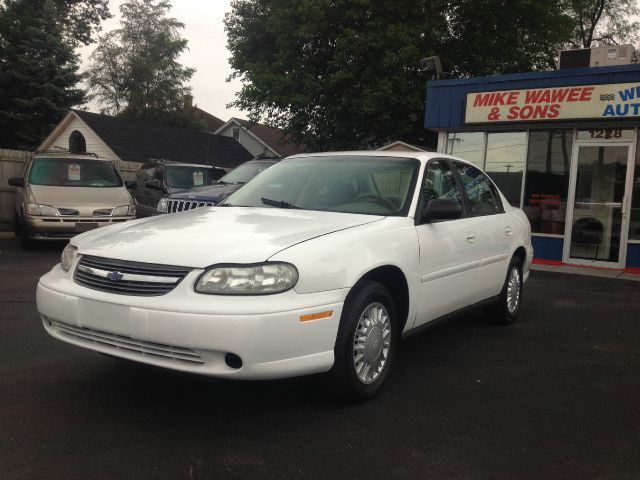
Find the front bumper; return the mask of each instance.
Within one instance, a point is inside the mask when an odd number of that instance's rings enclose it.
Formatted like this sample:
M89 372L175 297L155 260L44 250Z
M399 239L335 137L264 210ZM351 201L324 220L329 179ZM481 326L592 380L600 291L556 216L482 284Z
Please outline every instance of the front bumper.
M24 215L24 225L25 233L29 238L44 239L61 239L70 238L92 228L96 228L115 224L135 219L135 216L130 216L112 217L108 216L100 217L65 217L61 216L47 217Z
M89 289L73 282L71 272L64 272L59 265L40 279L37 290L37 306L47 332L59 340L100 352L165 368L211 376L244 379L267 379L289 377L326 371L332 367L334 359L333 350L344 300L347 293L346 289L300 295L293 290L276 295L248 297L214 296L194 293L192 285L202 270L194 270L172 291L160 297L144 297L113 294ZM300 316L330 310L334 313L330 317L301 323ZM238 355L242 361L241 368L233 368L224 361L228 353Z

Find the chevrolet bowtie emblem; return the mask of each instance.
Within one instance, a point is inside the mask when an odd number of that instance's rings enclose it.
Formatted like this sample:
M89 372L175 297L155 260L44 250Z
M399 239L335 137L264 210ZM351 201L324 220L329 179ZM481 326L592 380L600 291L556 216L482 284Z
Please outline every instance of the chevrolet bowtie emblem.
M113 281L121 281L124 276L121 272L117 271L112 271L107 274L107 278Z

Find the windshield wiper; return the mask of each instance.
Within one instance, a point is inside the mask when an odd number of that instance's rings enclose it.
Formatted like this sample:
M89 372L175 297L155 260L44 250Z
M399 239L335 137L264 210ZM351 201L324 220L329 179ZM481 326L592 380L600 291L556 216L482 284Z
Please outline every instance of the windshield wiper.
M301 209L301 207L296 206L288 202L284 201L282 201L274 200L262 197L261 200L263 204L276 207L282 208L297 209Z

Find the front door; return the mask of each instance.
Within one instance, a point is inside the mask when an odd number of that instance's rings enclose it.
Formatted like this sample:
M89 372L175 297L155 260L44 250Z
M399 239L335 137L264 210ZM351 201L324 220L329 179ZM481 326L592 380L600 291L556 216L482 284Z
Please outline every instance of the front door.
M477 219L467 216L463 196L449 162L443 159L430 160L425 169L420 191L420 200L416 214L419 220L422 206L435 199L450 199L459 202L464 212L461 218L444 221L436 221L428 223L417 223L416 230L420 247L420 281L418 301L418 315L414 326L420 325L470 305L479 283L478 272L479 263L475 233L470 229Z
M563 259L565 263L580 264L616 268L623 268L625 259L628 228L628 206L630 198L630 184L633 167L632 156L634 149L633 143L583 143L577 142L574 151L568 205Z

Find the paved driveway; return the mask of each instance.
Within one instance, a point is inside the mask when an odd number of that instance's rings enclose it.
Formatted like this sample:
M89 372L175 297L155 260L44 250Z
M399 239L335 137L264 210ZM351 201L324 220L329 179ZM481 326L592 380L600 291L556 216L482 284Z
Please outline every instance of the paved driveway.
M381 395L367 404L346 406L333 403L320 394L313 378L261 383L222 382L134 365L57 342L46 335L35 311L34 292L38 276L56 263L62 246L56 243L34 252L23 253L12 238L0 239L0 479L107 479L333 478L526 479L639 479L640 470L640 283L534 271L525 291L525 303L518 323L507 328L487 324L481 312L467 313L403 343L394 372Z

